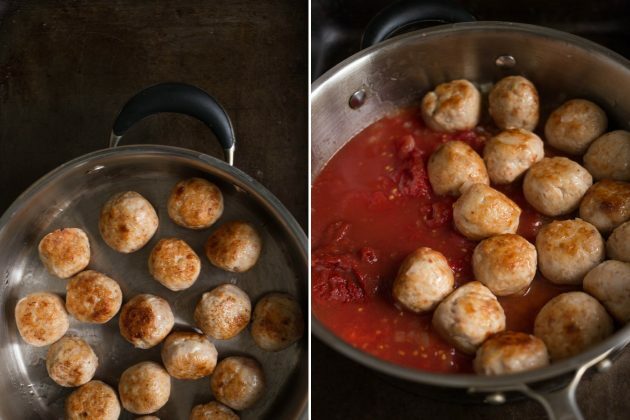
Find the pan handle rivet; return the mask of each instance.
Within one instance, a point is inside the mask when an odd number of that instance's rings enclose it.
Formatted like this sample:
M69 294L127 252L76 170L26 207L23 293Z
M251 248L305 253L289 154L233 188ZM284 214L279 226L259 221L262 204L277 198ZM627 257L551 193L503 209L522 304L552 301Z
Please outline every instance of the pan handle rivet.
M86 171L86 174L92 174L97 172L101 170L106 167L103 165L97 165L92 168Z
M598 363L597 366L597 371L601 373L604 372L605 372L611 368L613 363L612 362L612 361L608 359L604 359Z
M501 68L512 68L516 66L516 60L513 56L509 55L501 55L496 58L495 62L496 66L497 66Z
M356 91L350 96L348 104L349 104L350 108L355 109L357 109L361 107L365 102L366 96L366 92L362 89L360 89Z
M503 393L498 392L496 393L490 394L486 396L484 402L490 404L495 405L499 405L505 403L506 399Z

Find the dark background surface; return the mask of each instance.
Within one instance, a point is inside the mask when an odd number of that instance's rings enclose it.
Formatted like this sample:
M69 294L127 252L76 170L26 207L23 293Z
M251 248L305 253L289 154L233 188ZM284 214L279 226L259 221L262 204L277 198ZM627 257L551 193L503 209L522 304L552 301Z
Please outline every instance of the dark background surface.
M441 401L404 390L366 368L337 353L314 337L312 341L312 413L314 419L498 419L545 419L546 415L538 403L526 400L502 406L467 405L452 401ZM459 0L478 20L501 20L537 24L577 34L606 46L630 59L630 2L622 0L604 1L555 1L541 0L519 1L491 0ZM312 0L312 79L345 58L358 51L363 30L373 15L390 2L385 0ZM578 400L586 419L630 419L630 351L626 350L607 373L587 375L578 388Z
M164 81L186 82L204 89L220 101L233 121L237 140L235 166L257 179L279 198L305 229L307 224L308 100L307 6L305 2L229 0L149 1L96 0L86 1L0 1L0 212L4 211L19 194L38 178L66 161L95 150L106 148L114 118L124 103L142 88ZM179 146L222 157L221 149L208 129L201 123L189 117L163 113L146 119L129 131L121 144L149 143Z

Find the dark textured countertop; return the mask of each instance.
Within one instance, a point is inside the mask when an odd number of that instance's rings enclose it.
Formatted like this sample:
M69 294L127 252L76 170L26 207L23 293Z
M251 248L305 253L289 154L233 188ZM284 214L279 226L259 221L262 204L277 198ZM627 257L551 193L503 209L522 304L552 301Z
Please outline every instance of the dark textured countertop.
M400 388L367 368L348 359L314 338L312 342L312 413L314 419L401 419L519 419L547 419L544 411L538 403L526 400L501 406L467 405L455 400L441 401ZM515 2L499 0L459 0L478 20L503 20L538 24L574 33L602 44L630 58L630 4L622 0L612 0L607 2L534 0ZM313 37L312 68L314 76L357 51L363 29L371 17L390 0L312 0ZM578 389L577 397L586 419L630 419L630 350L626 350L607 373L586 375Z

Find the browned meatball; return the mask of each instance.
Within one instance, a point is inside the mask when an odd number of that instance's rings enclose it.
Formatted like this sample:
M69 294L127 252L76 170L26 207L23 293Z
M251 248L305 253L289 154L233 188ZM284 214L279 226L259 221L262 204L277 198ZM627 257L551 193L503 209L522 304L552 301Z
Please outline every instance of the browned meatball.
M149 271L154 278L163 285L173 291L178 291L186 289L193 285L199 276L201 265L200 259L190 246L182 240L174 238L168 238L166 239L161 239L154 247L149 257Z
M209 402L210 403L196 405L193 409L188 420L239 420L239 416L226 406L215 401Z
M485 341L481 347L477 350L474 366L476 373L486 375L499 375L520 372L539 368L549 364L549 358L546 346L542 340L532 335L519 332L506 331L497 334Z
M80 273L73 277L68 283L66 287L66 307L69 313L78 320L84 322L101 324L107 322L117 314L122 304L122 292L117 282L104 274L92 270L88 270Z
M67 397L65 405L66 420L84 420L88 419L111 420L116 420L119 418L121 409L116 393L109 385L97 380L93 380L82 386L73 392Z
M480 117L481 105L481 95L475 86L467 80L456 80L438 85L434 90L429 92L423 97L422 104L422 117L427 126L433 130L443 132L452 132L473 129L478 123Z
M105 204L100 212L99 229L103 240L113 249L122 253L130 253L138 250L147 244L157 230L159 221L154 208L143 196L136 192L129 191L114 195Z
M520 177L534 164L543 159L544 155L544 145L541 139L533 133L522 129L510 129L502 132L490 139L485 145L483 154L489 177L493 184L507 184L512 182Z
M421 247L407 256L401 265L393 285L392 292L394 299L407 309L413 312L420 313L433 310L454 288L454 276L446 258L439 252L426 247Z
M502 79L494 85L489 94L489 112L498 128L505 129L520 128L531 131L534 130L538 122L539 114L539 98L538 93L533 83L521 76L509 76Z
M255 343L261 348L268 351L279 351L288 347L299 340L302 336L304 332L304 321L302 311L299 304L291 295L284 293L269 293L259 300L254 309L251 333Z
M208 259L213 265L224 270L232 272L243 272L252 268L256 263L261 252L262 242L258 233L251 224L240 221L232 221L224 224L211 234L205 245L205 252Z
M596 180L605 179L611 179L621 181L630 181L630 132L621 130L616 130L603 135L593 142L584 156L584 166L592 175Z
M630 183L610 180L603 180L594 184L585 194L580 204L579 211L580 217L595 226L601 233L606 234L626 221L630 220Z
M214 184L204 179L198 178L191 178L177 183L170 196L167 205L168 214L175 223L183 227L194 229L203 229L209 227L216 222L223 212L224 206L223 197L219 188Z
M204 333L215 339L228 339L238 335L241 331L247 327L251 317L251 302L247 294L235 285L229 284L223 284L204 294L195 309L194 318L197 325Z
M260 365L256 360L246 357L229 357L219 362L211 378L211 389L216 399L220 402L236 410L242 410L251 406L262 397L266 387L264 374Z
M591 346L601 341L613 332L613 324L612 320L604 308L597 300L583 292L567 292L559 295L549 301L540 311L536 318L534 328L534 334L545 342L551 359L555 361L576 355Z
M599 300L612 316L620 322L624 324L630 321L630 263L612 260L607 260L602 263L590 271L585 277L583 281L583 286L585 291Z
M609 258L625 262L630 262L630 221L628 221L615 228L606 243L606 252Z
M460 141L450 141L440 146L429 158L427 169L429 180L433 190L438 195L447 195L458 196L475 183L489 184L489 179L483 159L468 145Z
M166 369L172 377L179 379L197 379L209 375L213 372L217 362L217 351L215 347L204 335L192 332L173 332L164 341L161 353L162 360Z
M472 240L480 240L494 235L510 233L517 233L521 211L517 204L500 192L484 184L474 184L467 190L461 196L453 205L453 218L455 226L461 234Z
M135 347L145 349L153 347L161 342L170 332L174 324L174 317L168 302L160 297L149 294L142 294L136 296L124 305L121 311L119 322L120 334Z
M148 414L157 411L167 403L170 396L171 386L171 380L166 370L158 364L153 362L141 362L126 369L121 375L118 388L121 401L124 408L134 414Z
M63 301L58 295L50 293L41 292L30 294L18 301L15 310L15 317L18 330L24 341L31 345L38 347L49 345L60 339L66 332L69 326L69 322Z
M603 110L598 106L592 102L581 99L574 99L568 101L552 112L547 121L545 127L545 136L548 143L559 150L563 151L570 154L579 155L584 154L592 142L605 132L607 125L607 117Z
M40 242L38 248L40 258L47 270L52 274L60 278L68 278L84 269L89 263L91 254L89 241L87 236L83 230L76 228L62 228L54 231L46 235Z
M69 336L65 336L50 346L47 353L46 362L47 371L50 377L58 384L65 387L74 387L82 385L90 381L94 375L98 365L98 358L88 343L77 337Z

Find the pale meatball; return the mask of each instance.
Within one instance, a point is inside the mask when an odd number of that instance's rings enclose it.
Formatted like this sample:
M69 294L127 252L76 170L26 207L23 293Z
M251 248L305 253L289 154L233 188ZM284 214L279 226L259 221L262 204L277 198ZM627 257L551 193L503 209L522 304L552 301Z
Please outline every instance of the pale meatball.
M445 195L458 196L472 185L478 183L489 184L489 177L483 159L467 144L460 141L450 141L440 146L430 157L427 166L429 180L435 194L440 195Z
M215 288L211 291L203 294L194 311L194 318L197 325L205 334L213 338L222 340L229 339L239 334L242 330L246 328L251 318L251 302L249 296L242 290L236 286L231 284L224 284Z
M101 273L91 270L87 270L76 275L69 281L66 287L66 308L70 314L78 320L82 322L101 324L106 323L118 313L122 303L122 292L118 283L111 278Z
M559 295L549 301L540 311L535 319L534 334L545 342L551 359L556 361L579 354L584 350L611 335L613 331L613 322L603 306L594 298L583 292L567 292Z
M94 375L98 365L98 358L88 343L78 337L66 336L50 346L47 353L46 362L47 371L51 379L61 386L68 387L74 387L82 385L90 381Z
M65 408L66 420L83 420L88 419L111 420L116 420L120 417L121 408L116 393L109 385L97 380L92 380L71 393L67 398L65 404Z
M500 192L484 184L474 184L460 196L453 206L453 218L455 226L461 234L472 240L480 240L494 235L510 233L517 233L521 211L517 204Z
M541 139L534 133L521 129L510 129L501 132L487 142L484 148L484 159L490 180L495 184L507 184L512 182L520 177L534 164L542 160L544 156L544 145Z
M262 397L266 387L264 374L260 365L256 360L246 357L229 357L219 362L211 378L211 389L214 396L218 401L236 410L243 410L253 405L256 401Z
M196 405L191 412L189 420L239 420L239 416L226 406L215 401L204 404Z
M193 250L185 241L174 238L161 239L155 246L150 254L148 264L150 273L156 280L169 289L173 291L180 291L188 288L194 284L198 277L201 269L201 262L198 256Z
M630 183L610 180L603 180L594 184L585 194L580 204L579 210L579 214L581 218L594 225L602 234L606 234L626 221L630 220Z
M586 273L603 261L605 257L605 245L602 237L596 228L591 224L580 219L553 221L540 229L536 237L536 247L538 254L538 268L544 277L553 283L563 285L580 285Z
M284 293L269 293L259 300L254 309L251 333L254 342L262 349L268 351L279 351L285 349L300 339L304 332L304 320L302 311L298 302L291 295Z
M99 221L99 230L104 241L115 250L122 253L130 253L138 250L148 243L158 228L159 220L154 208L143 196L136 192L130 191L116 194L106 202L101 211Z
M581 99L574 99L566 102L550 114L545 126L545 136L548 143L557 149L573 155L579 155L584 154L592 142L605 132L607 125L607 118L605 112L597 105L592 102Z
M203 229L209 227L216 222L223 213L224 205L223 197L219 188L214 184L204 179L198 178L192 178L178 182L170 195L167 205L168 214L173 221L180 226L192 229Z
M414 251L405 258L400 267L393 285L392 293L395 300L408 310L419 313L433 310L437 305L441 301L454 290L454 276L447 260L443 254L430 248L423 247Z
M58 295L44 292L30 294L19 300L15 308L15 317L18 330L24 341L31 345L38 347L49 345L60 339L66 332L69 326L69 320L64 305L63 300Z
M545 158L531 167L524 177L523 190L526 200L538 211L548 216L557 216L569 213L577 209L582 198L592 184L592 178L588 171L577 163L565 157L554 157L552 158Z
M173 332L164 341L161 353L162 360L166 369L172 377L179 379L198 379L212 374L217 363L217 351L214 345L204 335L192 332Z
M599 300L612 316L620 322L624 324L630 321L630 263L613 260L607 260L588 272L583 281L583 287L585 291Z
M205 253L209 261L215 266L224 270L232 272L244 272L252 268L256 263L260 255L262 246L262 241L259 234L251 224L240 221L232 221L224 224L211 234L205 245Z
M494 85L489 94L489 113L497 126L502 129L507 129L520 128L531 131L535 129L539 118L539 98L538 93L533 83L521 76L509 76L502 79Z
M630 132L621 130L616 130L603 135L593 142L586 153L583 158L585 167L595 179L611 179L621 181L630 181Z
M38 248L40 258L49 273L60 278L68 278L84 269L89 264L90 258L90 246L88 238L85 232L78 228L63 228L54 231L46 235L40 242Z
M174 324L174 317L168 302L160 297L149 294L142 294L134 297L123 306L120 314L119 323L119 328L122 336L135 347L145 349L153 347L161 342L170 332Z
M481 94L473 84L466 80L455 80L450 82L438 85L434 90L427 93L423 98L421 106L423 119L429 128L435 131L444 132L452 132L472 129L478 124L481 111Z
M606 245L606 251L609 258L625 262L630 262L630 221L625 223L614 229L614 230L608 239Z
M439 304L433 315L432 322L433 326L442 337L460 351L469 354L474 354L478 347L490 336L504 330L506 323L505 314L495 295L478 281L473 281L458 288Z
M544 342L540 339L532 335L519 332L506 331L495 335L484 342L482 346L477 350L476 357L474 361L474 368L476 373L484 375L500 375L514 373L531 370L549 365L549 356Z
M536 274L537 262L537 254L535 246L519 235L513 234L503 234L486 239L479 243L475 248L472 259L472 263L475 279L482 283L498 296L510 295L524 290L530 285Z
M158 410L166 404L170 396L171 386L171 380L169 374L163 367L156 363L152 362L141 362L126 369L122 374L120 378L118 388L121 401L124 408L130 412L136 414L147 414L152 413Z

